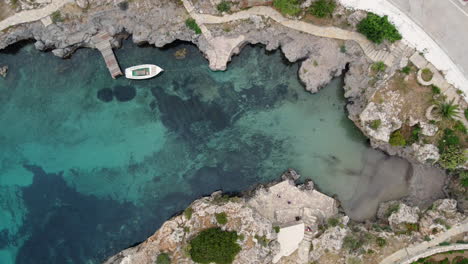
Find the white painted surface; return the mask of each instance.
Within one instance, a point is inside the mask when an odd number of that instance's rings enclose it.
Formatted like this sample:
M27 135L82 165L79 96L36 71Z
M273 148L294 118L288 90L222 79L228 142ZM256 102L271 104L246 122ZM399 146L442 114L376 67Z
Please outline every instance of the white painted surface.
M281 228L278 234L278 241L280 244L280 251L273 259L273 263L277 263L281 257L291 255L294 251L298 249L299 243L303 240L304 236L305 225L303 223L287 227Z

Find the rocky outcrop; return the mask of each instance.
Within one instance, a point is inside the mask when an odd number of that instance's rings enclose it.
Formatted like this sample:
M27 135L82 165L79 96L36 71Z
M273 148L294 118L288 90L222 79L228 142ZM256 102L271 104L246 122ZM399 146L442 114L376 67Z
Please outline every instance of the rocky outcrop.
M6 66L1 66L0 69L0 76L4 78L6 78L6 77L8 73L8 68L9 70L8 66L4 65Z
M388 221L392 230L396 231L405 230L407 229L406 224L413 224L417 223L419 219L419 215L418 215L420 211L419 208L415 207L411 207L401 203L396 211L392 213L388 219Z
M338 212L337 204L335 200L311 188L311 184L300 186L295 185L293 179L298 179L299 175L294 170L290 170L283 175L283 181L269 186L262 186L250 194L243 197L228 197L219 192L195 201L189 206L190 213L186 213L176 216L163 224L161 228L152 236L138 246L127 249L108 259L104 264L145 264L154 263L158 255L162 253L169 254L173 263L194 263L187 252L190 240L194 238L200 231L213 227L220 227L224 230L235 231L242 238L237 241L242 249L235 259L234 263L272 263L273 258L281 251L282 244L278 241L278 233L275 228L285 228L299 224L308 223L308 218L323 221ZM216 219L216 214L225 213L229 221L225 224L219 224ZM298 231L304 233L303 227Z

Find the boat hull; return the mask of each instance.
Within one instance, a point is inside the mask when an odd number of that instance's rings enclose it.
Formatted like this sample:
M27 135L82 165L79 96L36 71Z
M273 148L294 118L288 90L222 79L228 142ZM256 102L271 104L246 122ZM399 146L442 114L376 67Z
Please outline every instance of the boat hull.
M145 79L149 79L154 77L161 73L163 69L156 65L150 64L142 64L144 65L139 65L131 67L125 69L125 77L129 79L140 80Z

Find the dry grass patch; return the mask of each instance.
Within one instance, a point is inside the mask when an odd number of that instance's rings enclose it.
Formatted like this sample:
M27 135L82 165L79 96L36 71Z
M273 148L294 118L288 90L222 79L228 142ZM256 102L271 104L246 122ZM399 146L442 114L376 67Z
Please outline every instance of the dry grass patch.
M426 87L421 85L417 82L416 73L413 72L408 75L398 72L391 79L386 87L381 89L373 96L372 101L377 104L383 103L386 98L385 94L391 90L400 94L401 102L401 111L399 116L401 120L408 120L410 116L419 120L426 120L425 115L426 109L434 103L431 87Z

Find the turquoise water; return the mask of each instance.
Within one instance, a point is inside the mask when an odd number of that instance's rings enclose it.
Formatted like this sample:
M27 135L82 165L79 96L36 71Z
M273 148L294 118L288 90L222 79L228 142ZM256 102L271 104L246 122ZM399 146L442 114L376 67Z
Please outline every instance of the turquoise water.
M341 80L337 79L316 95L305 92L297 77L298 64L286 64L280 52L267 53L260 47L246 47L239 56L233 58L227 72L211 72L207 62L194 46L182 43L165 49L143 48L126 42L124 47L116 52L122 68L145 63L156 63L166 70L161 76L147 81L112 80L99 54L89 49L78 50L71 59L63 60L35 50L32 45L0 54L0 64L10 65L9 77L0 80L0 227L0 263L98 263L108 256L149 236L167 219L187 206L192 200L220 189L231 192L241 191L260 183L276 179L288 168L296 168L305 178L312 178L325 193L336 194L344 203L358 193L365 191L354 171L360 171L363 166L363 157L368 149L365 139L345 115ZM186 59L176 59L173 53L183 48L187 50Z

